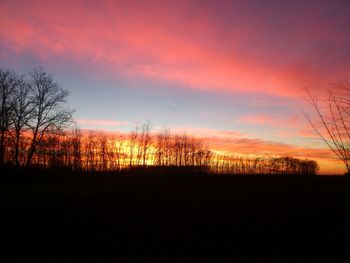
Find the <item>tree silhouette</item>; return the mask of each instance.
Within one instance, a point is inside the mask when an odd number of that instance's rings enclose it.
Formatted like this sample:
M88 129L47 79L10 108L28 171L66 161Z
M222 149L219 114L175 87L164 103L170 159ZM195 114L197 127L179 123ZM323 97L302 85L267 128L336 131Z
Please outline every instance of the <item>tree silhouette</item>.
M28 168L30 165L37 146L46 134L60 131L66 127L70 123L72 116L72 112L64 108L64 105L69 94L68 90L62 89L53 78L53 77L40 68L33 70L30 74L30 84L33 91L32 98L32 102L34 106L32 116L28 122L28 125L32 132L32 138L26 164Z
M20 78L15 72L8 70L4 70L0 69L0 166L4 165L5 152L6 148L6 140L5 138L8 133L10 129L11 124L12 108L11 106L15 89L18 84Z
M13 128L10 133L10 137L12 142L14 146L14 157L17 168L21 165L19 157L20 149L20 145L23 133L28 129L28 124L30 119L31 119L34 107L31 95L32 90L30 84L25 80L21 78L17 81L17 85L14 89L14 93L13 98L11 105L11 110L12 112L11 117L11 121Z
M137 143L138 137L138 126L136 126L135 130L131 132L129 142L130 146L129 147L130 151L129 156L129 163L130 169L133 166L134 162L134 156L135 148Z
M73 155L71 155L73 159L71 163L72 163L72 165L73 171L77 171L81 170L82 166L82 137L81 132L78 128L74 128L72 132L72 137L70 141L72 143L70 143L72 154Z
M338 84L334 89L334 91L328 91L328 95L324 98L314 95L307 89L305 98L312 108L312 113L304 112L304 115L311 126L325 143L344 164L348 175L350 175L350 85L347 83L343 84Z
M141 133L140 138L140 143L142 158L142 165L145 166L150 147L151 147L152 139L153 139L150 133L150 124L151 123L147 122L143 124Z

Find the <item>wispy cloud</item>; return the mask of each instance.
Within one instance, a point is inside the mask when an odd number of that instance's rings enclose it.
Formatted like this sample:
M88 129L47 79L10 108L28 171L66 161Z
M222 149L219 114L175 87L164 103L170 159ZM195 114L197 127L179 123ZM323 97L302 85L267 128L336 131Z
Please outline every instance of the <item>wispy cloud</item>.
M107 127L115 127L126 126L130 124L128 122L124 122L111 120L91 119L77 119L76 121L78 125L84 126L84 127L88 126Z
M261 114L257 115L248 115L242 116L237 119L236 118L236 122L252 125L266 126L277 127L288 127L297 128L301 126L302 125L302 121L301 121L299 116L295 115L291 116L271 116L264 114Z
M171 132L177 134L181 134L185 133L193 136L207 138L222 138L226 139L233 138L240 138L245 136L248 134L239 131L223 130L219 130L202 127L183 126L179 126L177 127L173 127L171 128Z

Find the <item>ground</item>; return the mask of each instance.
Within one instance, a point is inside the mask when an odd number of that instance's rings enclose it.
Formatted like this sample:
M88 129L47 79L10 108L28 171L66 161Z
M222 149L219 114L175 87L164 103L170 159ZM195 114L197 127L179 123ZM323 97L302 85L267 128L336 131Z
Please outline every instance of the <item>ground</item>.
M209 259L214 262L236 262L277 260L281 262L295 262L303 259L309 262L348 262L350 209L350 177L344 177L217 176L179 175L163 176L139 175L127 176L59 175L26 176L13 180L10 176L6 176L1 180L0 191L2 257L8 258L5 262L28 260L32 258L49 262L83 261L114 262L198 262Z

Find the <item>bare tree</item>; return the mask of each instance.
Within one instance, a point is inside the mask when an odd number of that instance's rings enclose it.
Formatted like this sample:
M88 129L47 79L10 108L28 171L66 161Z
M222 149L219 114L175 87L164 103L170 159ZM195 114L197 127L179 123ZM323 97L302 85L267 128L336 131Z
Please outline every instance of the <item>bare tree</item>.
M115 150L117 161L117 170L120 170L122 166L122 156L124 160L126 155L123 151L124 147L124 143L122 135L120 135L119 140L120 141L116 140L114 144L115 144ZM125 162L123 162L123 165L125 165Z
M335 87L333 91L329 90L327 95L325 98L321 98L316 95L313 95L307 88L305 100L311 105L312 113L304 112L304 115L311 126L325 143L344 164L348 175L350 175L350 86L348 82L344 84L340 84Z
M31 91L32 91L31 86L22 78L17 81L17 85L14 89L14 93L13 98L11 104L11 110L12 112L11 117L11 121L13 128L10 133L10 137L14 148L14 157L17 167L21 166L20 165L19 154L20 149L20 143L22 138L22 134L28 129L27 125L29 121L32 116L32 111L33 113L34 106L32 102Z
M96 146L96 142L95 135L93 131L90 131L85 141L85 149L86 169L90 171L95 171L96 167L96 157L97 159L96 152L97 148Z
M156 135L155 154L155 161L156 165L163 166L168 162L169 150L169 146L170 134L168 129L166 128L161 128Z
M99 162L99 170L102 171L106 171L108 166L108 140L107 135L103 134L101 134L98 136L98 140Z
M67 126L70 123L72 112L64 107L69 92L66 90L61 88L51 75L45 72L42 68L33 70L30 74L30 85L33 90L32 99L34 106L32 116L28 123L29 128L32 132L32 138L26 163L27 167L30 165L37 146L46 134L56 132L61 130Z
M135 130L131 132L129 141L130 143L129 163L129 167L131 168L133 164L134 154L135 148L138 138L138 126L136 126Z
M0 69L0 167L4 164L5 153L6 147L6 142L5 138L10 129L11 121L10 123L12 113L11 108L11 102L14 92L14 90L17 85L19 77L12 71Z
M73 128L71 142L73 161L73 170L75 171L79 171L82 167L82 135L80 129L76 128L74 130Z
M142 127L141 140L141 145L140 145L142 148L141 154L142 152L142 157L143 163L142 161L143 166L145 166L149 151L149 149L151 146L152 141L152 137L150 133L151 127L150 123L149 122L145 122Z

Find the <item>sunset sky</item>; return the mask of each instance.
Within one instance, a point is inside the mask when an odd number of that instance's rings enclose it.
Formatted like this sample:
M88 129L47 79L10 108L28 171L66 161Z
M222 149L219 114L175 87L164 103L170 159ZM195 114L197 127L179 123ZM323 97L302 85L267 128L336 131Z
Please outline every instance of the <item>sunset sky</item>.
M76 110L74 117L81 129L95 129L126 132L132 130L139 123L150 121L155 131L161 127L168 127L173 132L185 132L206 138L211 147L217 150L245 154L288 154L296 157L316 159L321 166L321 173L343 173L344 169L309 127L301 112L309 109L303 98L305 86L315 93L322 93L340 81L350 80L350 0L274 1L126 1L30 1L0 0L0 67L13 69L22 73L39 66L50 72L59 83L70 91L69 106Z

